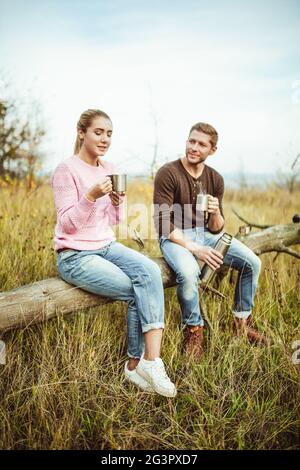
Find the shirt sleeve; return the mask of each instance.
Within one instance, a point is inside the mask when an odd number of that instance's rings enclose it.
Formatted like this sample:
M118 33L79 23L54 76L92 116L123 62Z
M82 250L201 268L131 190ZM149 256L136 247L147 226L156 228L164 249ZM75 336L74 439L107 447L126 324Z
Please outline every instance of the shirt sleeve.
M168 238L171 232L175 229L173 213L174 197L176 186L176 180L169 168L163 167L157 172L154 182L154 197L153 195L154 213L153 218L156 231L159 237L164 236Z
M213 197L217 197L219 201L219 205L221 214L224 219L223 206L224 187L224 180L222 176L220 175L217 186L216 185L215 196Z
M219 201L219 204L220 212L224 220L225 220L223 209L223 205L224 187L224 180L222 176L220 175L219 175L216 186L215 187L214 193L214 197L217 197ZM214 234L216 234L220 233L223 229L224 225L217 231L213 231L209 229L210 232Z
M65 233L72 234L79 230L85 226L89 218L95 209L95 202L90 201L83 195L79 200L76 184L68 167L62 163L56 169L53 174L51 183L54 195L55 206L57 213L57 219L62 229Z

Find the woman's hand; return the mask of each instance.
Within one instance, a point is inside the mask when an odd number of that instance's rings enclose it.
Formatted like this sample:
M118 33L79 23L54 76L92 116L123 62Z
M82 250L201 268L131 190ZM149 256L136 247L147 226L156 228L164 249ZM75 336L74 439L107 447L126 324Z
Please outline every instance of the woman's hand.
M91 187L86 195L86 196L89 200L94 202L95 200L108 194L112 192L112 185L111 178L105 176L104 180L99 183L98 183Z
M119 206L123 201L125 196L125 192L120 192L120 193L113 191L109 194L112 204L115 206Z

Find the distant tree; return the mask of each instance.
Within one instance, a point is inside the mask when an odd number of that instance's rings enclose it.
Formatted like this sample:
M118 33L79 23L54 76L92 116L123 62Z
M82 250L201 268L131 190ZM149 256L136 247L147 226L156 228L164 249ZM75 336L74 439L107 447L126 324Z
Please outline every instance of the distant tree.
M46 132L38 122L39 121L37 106L33 103L30 113L33 118L24 117L20 107L18 107L17 100L0 96L0 179L7 175L12 178L22 179L27 177L30 188L37 171L40 167L42 156L39 148L42 140Z
M239 162L239 168L237 174L237 175L234 180L237 184L239 190L247 190L249 186L249 182L246 174L243 157L240 157Z
M300 184L300 153L299 153L294 160L289 170L285 171L279 170L278 173L276 184L278 186L281 188L285 188L290 192L288 193L293 193L296 188L299 188Z
M158 135L159 121L157 114L151 103L151 107L150 114L153 125L154 133L153 151L152 155L152 159L150 165L150 176L152 180L153 180L157 171L159 167L160 166L158 161L159 157L158 153L159 151L159 139Z
M161 165L159 153L159 130L160 120L156 109L153 103L153 93L151 85L148 85L149 95L149 113L152 125L153 125L153 146L152 144L153 151L151 161L149 166L150 172L150 176L151 180L154 180L156 173Z

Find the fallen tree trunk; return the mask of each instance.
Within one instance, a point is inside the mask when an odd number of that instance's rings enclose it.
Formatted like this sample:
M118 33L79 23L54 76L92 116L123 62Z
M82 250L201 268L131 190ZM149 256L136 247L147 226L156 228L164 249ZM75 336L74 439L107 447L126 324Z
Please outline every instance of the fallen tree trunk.
M235 236L239 239L258 255L268 252L280 252L289 254L299 259L300 259L300 253L287 247L300 243L300 224L287 224L285 225L277 225L269 227L259 232L252 233L248 235L239 235Z
M35 282L7 292L0 293L0 330L2 333L7 330L28 325L55 317L59 314L66 315L84 309L90 308L109 303L114 302L114 300L89 293L78 287L70 285L59 277L55 277ZM175 275L162 258L153 259L159 266L161 270L165 288L176 285Z
M69 284L57 277L39 281L8 292L4 292L0 293L0 330L2 333L10 329L28 325L55 317L59 314L66 315L84 309L98 306L113 302L113 300L92 294ZM258 255L271 251L284 252L300 258L300 255L295 251L289 249L288 246L300 243L300 224L288 224L286 225L277 225L258 232L245 235L236 235L241 241L252 249ZM176 282L174 273L162 258L153 259L160 267L165 288L175 286ZM219 270L222 277L228 268L224 266Z

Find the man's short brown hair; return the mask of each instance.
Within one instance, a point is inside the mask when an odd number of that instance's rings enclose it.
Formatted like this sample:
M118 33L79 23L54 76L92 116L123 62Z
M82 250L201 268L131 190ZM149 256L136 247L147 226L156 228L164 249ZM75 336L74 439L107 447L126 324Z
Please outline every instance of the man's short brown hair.
M201 122L198 122L191 127L189 134L190 135L192 131L197 130L195 131L202 132L209 135L210 137L210 141L212 146L214 147L217 145L218 139L218 134L214 127L209 124Z

